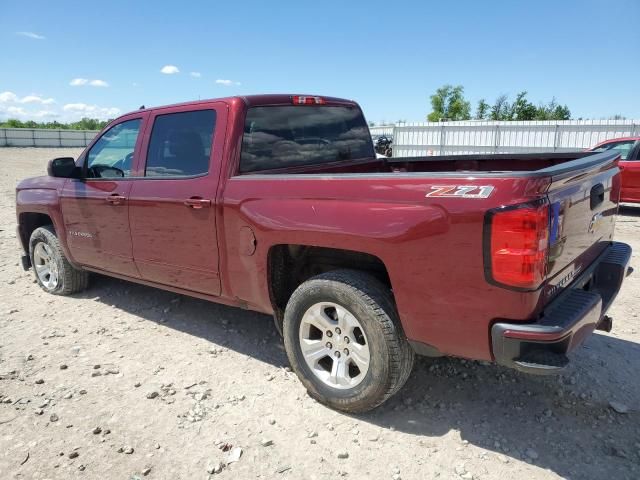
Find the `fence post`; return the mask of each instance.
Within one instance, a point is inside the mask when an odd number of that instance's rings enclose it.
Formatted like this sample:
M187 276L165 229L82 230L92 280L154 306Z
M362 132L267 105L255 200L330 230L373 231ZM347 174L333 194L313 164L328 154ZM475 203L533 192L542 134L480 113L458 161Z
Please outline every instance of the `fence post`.
M500 134L501 134L499 126L501 125L497 124L495 126L494 153L498 153L499 152L500 144Z
M59 147L62 147L62 137L61 132L62 134L62 129L59 129L58 131L59 143Z
M83 131L84 141L84 146L86 147L88 144L87 138L87 134L86 130Z
M633 122L631 132L631 136L636 136L636 129L637 125L634 123Z
M32 135L32 137L33 147L37 147L36 146L35 129L31 129Z
M396 156L394 152L395 147L394 143L397 142L397 133L396 129L398 125L397 124L393 124L392 133L392 147L391 157L392 157Z
M554 138L553 146L553 150L555 153L558 147L559 133L559 125L557 122L555 125Z
M440 143L440 150L439 154L444 156L444 149L446 141L446 137L445 126L444 122L441 123Z

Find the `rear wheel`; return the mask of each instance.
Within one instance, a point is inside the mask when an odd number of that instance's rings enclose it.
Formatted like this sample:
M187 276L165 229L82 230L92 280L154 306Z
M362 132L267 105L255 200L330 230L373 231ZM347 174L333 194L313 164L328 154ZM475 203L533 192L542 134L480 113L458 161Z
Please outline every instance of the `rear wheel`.
M333 408L348 412L363 412L373 409L399 390L406 381L411 371L414 356L402 330L389 289L372 276L357 271L339 270L314 277L298 287L289 300L285 313L283 327L286 351L293 368L312 397Z
M89 276L88 272L76 269L69 263L63 252L53 227L48 225L35 229L31 236L29 246L31 261L37 281L41 288L49 293L59 295L67 295L78 292L87 288Z

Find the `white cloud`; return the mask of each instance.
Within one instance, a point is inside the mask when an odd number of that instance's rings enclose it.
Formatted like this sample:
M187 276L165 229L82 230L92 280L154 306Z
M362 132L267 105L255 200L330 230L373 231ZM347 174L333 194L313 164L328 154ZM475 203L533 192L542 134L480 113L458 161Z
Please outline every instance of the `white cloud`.
M33 103L44 104L48 105L56 102L53 98L44 98L38 95L33 94L20 98L14 93L9 91L5 91L0 93L0 103L18 103L29 104Z
M9 91L5 91L0 93L0 103L6 103L17 102L18 98L15 93Z
M16 34L22 36L38 40L43 40L47 37L40 35L33 32L22 31L20 32L16 32Z
M104 107L96 105L83 103L67 103L61 107L63 108L47 107L56 103L53 98L47 98L34 93L21 97L10 91L0 92L0 119L13 118L23 120L42 119L57 119L63 122L70 122L78 120L84 117L88 117L102 119L109 119L118 116L121 112L119 108L113 107Z
M217 84L224 85L224 86L241 85L241 83L227 79L218 79L214 82Z
M111 118L120 114L120 109L113 107L99 107L99 106L82 103L70 103L63 106L63 111L73 114L78 114L82 116L90 116L94 118L104 119Z
M175 74L179 73L179 68L173 65L164 65L160 71L160 72L164 74Z
M197 72L193 71L195 72L190 72L190 76L196 78L201 78L201 73L199 72Z
M94 79L92 80L84 78L73 78L69 84L69 85L74 86L84 86L88 85L96 87L107 87L110 85L106 81L98 79Z
M17 100L21 103L36 103L43 104L47 105L55 103L55 100L52 98L43 98L37 95L29 95Z
M19 116L24 116L28 113L21 107L9 106L10 107L6 108L6 112L10 115Z

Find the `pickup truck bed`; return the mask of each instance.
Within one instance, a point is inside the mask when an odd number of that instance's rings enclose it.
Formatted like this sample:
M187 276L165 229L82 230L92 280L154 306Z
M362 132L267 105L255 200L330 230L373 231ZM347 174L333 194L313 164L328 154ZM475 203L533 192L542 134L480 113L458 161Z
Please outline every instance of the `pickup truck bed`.
M38 282L50 293L71 293L86 285L82 275L89 270L274 315L293 368L313 396L335 408L361 412L380 404L402 386L411 369L413 354L448 355L487 360L534 373L552 373L566 365L568 353L596 328L610 329L611 323L606 313L626 273L631 249L612 240L620 188L616 152L559 154L489 155L376 159L365 120L357 104L343 99L309 96L266 95L202 101L134 112L112 122L78 159L55 159L50 165L50 176L22 181L17 190L18 231L25 252L24 267L35 266ZM49 267L46 258L54 258L57 282L53 282ZM79 282L64 283L68 272L75 272ZM42 244L53 245L53 254L42 253Z

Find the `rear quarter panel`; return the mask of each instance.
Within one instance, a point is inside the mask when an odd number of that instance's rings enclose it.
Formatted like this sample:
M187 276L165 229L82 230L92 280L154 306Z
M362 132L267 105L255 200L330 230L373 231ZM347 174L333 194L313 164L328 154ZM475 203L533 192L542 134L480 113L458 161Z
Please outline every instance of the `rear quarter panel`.
M387 268L403 326L408 338L435 346L443 353L471 358L490 359L489 334L490 324L494 318L526 319L537 306L539 292L514 292L490 285L485 281L482 250L483 220L486 211L504 203L519 203L539 197L546 184L521 178L492 178L488 184L486 179L462 176L380 175L284 175L234 176L227 181L223 197L223 227L225 231L225 290L261 311L272 312L269 296L267 258L270 247L279 244L299 244L344 249L368 253L381 259ZM489 198L425 198L433 185L490 185L495 188ZM247 227L253 230L257 242L255 254L248 256L241 239Z

